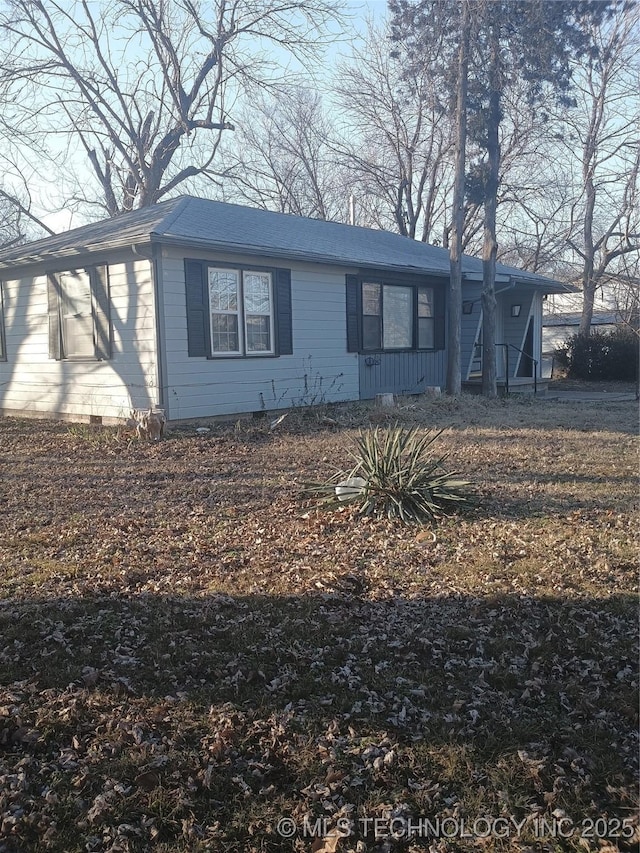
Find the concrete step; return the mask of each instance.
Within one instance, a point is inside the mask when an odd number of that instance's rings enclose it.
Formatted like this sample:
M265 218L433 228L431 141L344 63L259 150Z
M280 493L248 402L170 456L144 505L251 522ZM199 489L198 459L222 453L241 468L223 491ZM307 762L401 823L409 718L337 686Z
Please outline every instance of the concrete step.
M530 394L537 393L538 396L545 396L548 390L548 381L539 378L536 385L532 378L526 377L509 378L509 394ZM482 394L482 378L473 377L462 383L462 390L467 393L474 394ZM506 387L507 383L503 377L497 380L498 395L503 396L507 393Z

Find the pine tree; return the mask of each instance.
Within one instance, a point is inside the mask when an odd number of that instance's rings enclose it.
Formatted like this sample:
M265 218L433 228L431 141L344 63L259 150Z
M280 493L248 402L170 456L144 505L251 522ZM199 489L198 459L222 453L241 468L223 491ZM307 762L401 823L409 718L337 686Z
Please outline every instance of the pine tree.
M469 6L471 35L469 55L469 85L466 116L459 116L459 122L467 118L467 142L473 142L479 153L466 175L467 194L474 200L482 202L484 210L483 267L483 394L495 397L497 392L495 268L497 251L496 216L500 169L500 125L503 118L503 91L517 79L525 83L527 99L533 109L547 86L551 86L559 99L569 102L571 83L571 57L594 53L588 25L602 20L616 8L610 0L562 0L556 3L545 0L478 0ZM389 6L392 17L392 39L403 47L398 52L407 62L406 72L409 76L431 53L430 41L435 37L452 39L452 53L457 48L451 32L463 32L451 22L462 19L466 3L461 0L390 0ZM453 61L441 70L443 86L457 92L458 78L450 71L461 66ZM435 21L447 22L446 27L436 32Z

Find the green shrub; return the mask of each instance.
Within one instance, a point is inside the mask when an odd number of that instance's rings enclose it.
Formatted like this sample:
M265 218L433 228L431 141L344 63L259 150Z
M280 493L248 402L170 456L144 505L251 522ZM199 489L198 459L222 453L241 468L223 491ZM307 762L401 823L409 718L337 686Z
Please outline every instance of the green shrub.
M638 379L639 349L639 340L637 334L623 326L610 332L598 332L587 335L573 335L556 354L558 363L567 369L568 378L590 380L623 380L632 381Z
M335 506L344 503L357 503L359 515L379 515L398 519L404 522L432 522L451 511L470 501L470 495L465 491L470 484L443 468L444 456L434 456L433 445L443 431L422 433L417 427L409 430L396 426L388 429L376 428L360 434L355 451L351 453L356 465L349 471L342 471L325 483L307 484L305 491L321 504Z

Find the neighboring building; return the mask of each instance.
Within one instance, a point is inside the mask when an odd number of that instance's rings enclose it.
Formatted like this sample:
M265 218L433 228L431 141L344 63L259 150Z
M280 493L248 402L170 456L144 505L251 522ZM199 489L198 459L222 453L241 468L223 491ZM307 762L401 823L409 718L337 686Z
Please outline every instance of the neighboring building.
M379 393L417 394L429 386L444 386L446 373L446 328L449 263L448 251L386 232L274 213L190 197L181 197L0 253L0 412L7 414L34 414L111 421L128 417L130 410L161 406L171 420L261 411L322 402L368 399ZM543 294L565 291L561 283L497 264L498 343L510 345L510 375L532 376L533 360L541 357ZM479 371L481 261L463 258L462 380ZM499 347L499 372L504 373L503 347Z
M554 361L554 354L570 338L578 333L581 319L583 294L577 290L572 293L552 294L544 302L542 339L543 371L551 372ZM598 288L594 302L594 307L590 329L594 332L611 332L621 325L633 323L634 314L637 319L638 301L638 282L633 280L627 281L611 282Z
M569 338L578 333L582 313L578 311L543 315L543 334L542 343L543 357L552 357L555 351L561 347ZM598 310L593 313L591 331L604 332L613 331L619 325L619 315L615 312Z

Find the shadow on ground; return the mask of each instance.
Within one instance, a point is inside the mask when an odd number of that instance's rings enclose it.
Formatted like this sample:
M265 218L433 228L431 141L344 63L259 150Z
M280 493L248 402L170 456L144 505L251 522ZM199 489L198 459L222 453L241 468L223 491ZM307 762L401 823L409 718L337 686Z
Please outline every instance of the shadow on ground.
M348 593L303 596L177 597L155 595L64 598L3 603L0 612L3 639L0 741L3 747L4 802L18 818L2 827L4 850L36 849L44 833L52 850L107 849L92 838L128 839L126 850L295 850L294 842L279 838L273 827L281 814L324 816L331 824L338 814L381 814L389 804L413 815L512 814L522 819L561 808L576 820L598 815L629 817L636 768L636 602L618 595L606 600L539 599L523 596L368 599L351 575ZM403 839L386 849L407 849Z

